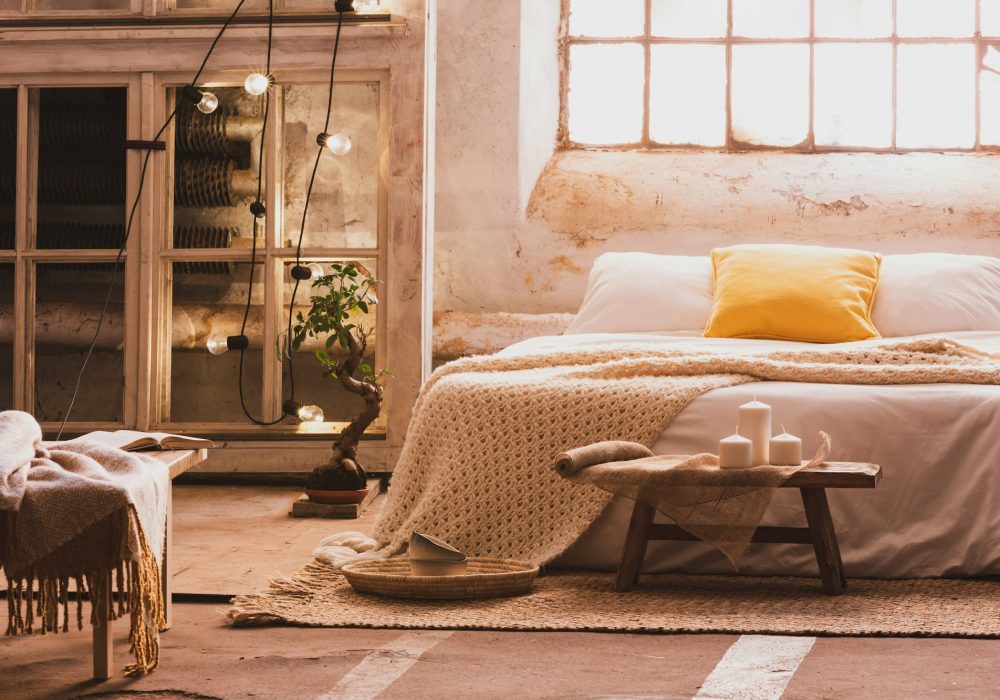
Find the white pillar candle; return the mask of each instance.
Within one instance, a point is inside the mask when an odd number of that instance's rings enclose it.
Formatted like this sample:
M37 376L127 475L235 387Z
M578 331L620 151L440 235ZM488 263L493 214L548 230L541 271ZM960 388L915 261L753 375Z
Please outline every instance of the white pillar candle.
M719 462L721 468L747 468L753 466L752 459L752 442L746 438L736 434L721 440L719 446Z
M769 464L768 452L771 435L771 407L755 399L751 402L740 406L738 410L738 425L737 430L738 434L752 441L752 464Z
M785 430L784 426L782 426L782 433L772 438L769 442L769 452L770 464L778 466L797 466L801 464L802 460L802 442L800 438L789 434Z

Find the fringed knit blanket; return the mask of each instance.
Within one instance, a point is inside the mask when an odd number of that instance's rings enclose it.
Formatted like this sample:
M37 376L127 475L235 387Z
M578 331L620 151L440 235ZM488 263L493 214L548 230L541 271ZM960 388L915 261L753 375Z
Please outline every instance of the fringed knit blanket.
M110 621L128 612L131 619L130 643L136 661L125 669L128 675L150 671L157 666L159 649L158 630L164 625L162 592L158 562L163 543L169 475L165 466L153 458L85 442L66 442L43 446L41 429L31 415L16 411L0 412L0 564L7 579L8 633L68 631L71 617L68 595L71 580L78 592L88 591L91 603L90 622L104 609ZM76 626L83 627L82 597L76 597ZM113 589L118 591L118 606L113 605Z
M471 555L522 559L537 563L547 563L568 548L603 511L613 495L594 487L575 485L558 476L553 466L560 451L604 440L627 440L649 446L663 430L694 398L712 389L763 380L853 384L902 384L941 383L1000 384L1000 360L949 340L933 338L902 342L890 341L848 349L830 347L798 351L721 353L663 349L654 343L607 346L603 349L539 353L534 355L469 357L441 367L422 388L375 535L379 548L362 556L388 556L401 552L412 531L429 532Z

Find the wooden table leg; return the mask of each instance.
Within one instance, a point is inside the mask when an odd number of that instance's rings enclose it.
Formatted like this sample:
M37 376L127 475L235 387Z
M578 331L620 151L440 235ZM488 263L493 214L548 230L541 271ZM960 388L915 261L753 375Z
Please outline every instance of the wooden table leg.
M172 590L169 565L171 560L172 548L172 481L168 486L166 498L166 515L162 555L161 578L161 587L163 598L165 626L162 631L169 629L172 621Z
M637 581L641 570L648 542L648 530L653 521L656 511L654 507L641 501L636 500L631 519L616 582L616 591L623 592L630 590Z
M833 595L840 594L847 584L838 543L824 488L801 488L800 490L824 590L828 594Z
M111 575L110 572L104 581L97 584L104 590L97 592L96 601L92 591L91 604L96 605L98 600L102 604L95 608L95 623L92 630L93 646L93 675L95 680L106 680L110 678L113 661L113 638L112 623L109 619L110 613L110 608L113 604L112 598Z

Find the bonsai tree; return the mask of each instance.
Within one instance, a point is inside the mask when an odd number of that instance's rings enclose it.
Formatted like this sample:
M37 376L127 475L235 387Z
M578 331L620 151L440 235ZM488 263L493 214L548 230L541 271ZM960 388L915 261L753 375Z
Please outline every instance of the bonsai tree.
M364 408L343 430L333 443L332 453L327 463L313 470L307 481L307 488L319 490L353 490L366 488L367 472L357 460L357 448L364 431L380 414L383 397L384 379L391 374L386 370L377 371L364 361L369 339L374 330L351 321L352 314L358 311L368 313L369 305L375 303L373 293L377 280L359 270L356 263L331 264L329 274L313 279L311 305L305 316L301 311L296 314L297 321L290 329L290 351L298 350L307 338L317 338L323 341L324 347L316 350L315 356L323 368L323 376L336 379L345 390L360 397L364 402Z

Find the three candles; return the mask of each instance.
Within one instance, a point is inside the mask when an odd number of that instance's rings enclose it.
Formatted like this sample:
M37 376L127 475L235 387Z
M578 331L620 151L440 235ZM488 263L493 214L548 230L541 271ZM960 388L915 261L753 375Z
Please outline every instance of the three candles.
M783 431L779 436L771 437L771 424L772 414L770 406L755 399L751 402L740 406L738 412L738 424L736 434L721 440L719 446L720 468L745 468L762 464L785 466L800 465L802 457L802 443L800 439Z

